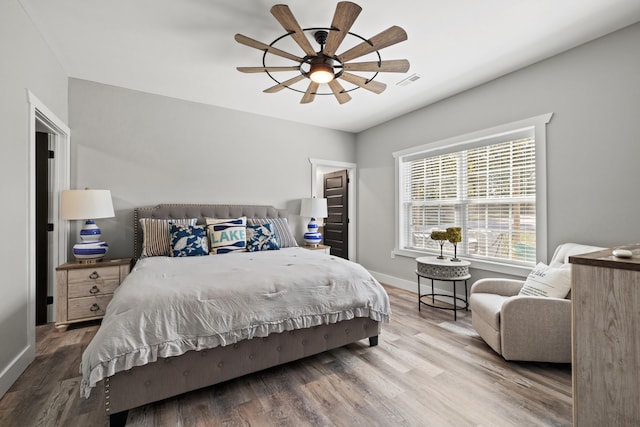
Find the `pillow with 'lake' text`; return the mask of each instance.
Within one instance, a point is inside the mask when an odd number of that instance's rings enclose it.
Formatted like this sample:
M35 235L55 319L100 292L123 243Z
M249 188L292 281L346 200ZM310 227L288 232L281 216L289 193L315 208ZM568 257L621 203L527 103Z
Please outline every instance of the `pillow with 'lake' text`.
M232 219L222 219L206 218L207 228L208 226L210 241L210 254L221 254L246 250L246 217Z
M560 298L565 298L571 289L571 264L565 264L559 267L550 267L540 261L528 276L518 295Z

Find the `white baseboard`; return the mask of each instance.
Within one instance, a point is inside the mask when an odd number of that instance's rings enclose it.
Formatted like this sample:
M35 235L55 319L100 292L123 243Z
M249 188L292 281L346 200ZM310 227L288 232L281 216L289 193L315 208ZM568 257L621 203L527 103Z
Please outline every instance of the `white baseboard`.
M392 276L369 270L372 276L381 283L403 289L415 293L417 298L418 287L417 282L417 276L414 282ZM444 282L435 281L434 286L434 293L447 295L445 296L439 296L434 297L438 300L453 305L454 303L453 298L452 285L451 290L447 290L436 287L439 284ZM430 279L421 278L421 290L422 294L426 293L430 290L431 284ZM464 286L457 286L456 289L457 290L456 294L460 297L462 297L464 290Z
M35 358L35 349L33 345L29 345L23 349L18 356L17 356L4 368L0 374L0 399L4 395L18 378Z

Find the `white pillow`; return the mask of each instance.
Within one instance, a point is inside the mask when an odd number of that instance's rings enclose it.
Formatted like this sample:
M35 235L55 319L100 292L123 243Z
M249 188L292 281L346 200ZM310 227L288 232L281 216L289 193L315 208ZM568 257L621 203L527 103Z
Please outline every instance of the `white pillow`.
M221 254L240 251L246 251L246 217L242 217L233 219L222 219L206 218L207 225L211 242L210 254Z
M565 264L559 267L550 267L540 261L528 276L518 295L547 297L558 298L565 298L571 289L571 264Z

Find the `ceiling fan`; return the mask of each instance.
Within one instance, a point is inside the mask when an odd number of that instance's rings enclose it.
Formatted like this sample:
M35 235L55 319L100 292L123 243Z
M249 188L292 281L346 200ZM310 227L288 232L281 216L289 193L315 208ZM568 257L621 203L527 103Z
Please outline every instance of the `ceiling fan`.
M340 104L350 101L351 97L348 92L362 87L377 94L381 93L387 88L385 84L374 80L379 72L393 72L406 73L409 68L409 61L405 59L382 61L379 50L406 40L408 35L401 27L393 26L368 39L362 37L349 31L362 9L358 4L343 0L337 4L330 28L308 28L302 29L287 5L281 4L274 5L270 11L287 33L277 38L268 45L240 34L235 34L235 40L239 43L263 51L263 67L237 67L238 71L249 73L267 73L277 84L264 90L265 93L275 93L285 88L304 93L300 102L304 104L312 102L316 95L334 95ZM274 46L288 36L304 51L304 56L294 55ZM292 66L267 66L266 59L268 53L298 63ZM358 39L359 43L339 54L335 54L347 36ZM272 73L297 71L299 74L282 82L275 78ZM305 79L311 79L306 91L296 89L291 86ZM314 48L305 32L311 32L315 40L320 46L319 52ZM374 61L349 62L372 53ZM318 92L319 86L326 83L331 90L330 94ZM350 72L368 72L375 73L369 79ZM353 85L353 89L345 90L338 79L343 80Z

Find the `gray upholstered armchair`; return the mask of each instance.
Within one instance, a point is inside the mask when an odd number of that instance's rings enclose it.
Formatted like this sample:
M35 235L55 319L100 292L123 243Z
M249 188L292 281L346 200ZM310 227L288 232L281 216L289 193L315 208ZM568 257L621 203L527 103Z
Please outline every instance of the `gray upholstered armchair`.
M570 292L566 299L556 298L525 296L518 296L525 280L501 279L487 279L477 280L470 289L470 307L472 311L472 325L488 345L507 360L571 363L571 305ZM599 247L567 243L559 246L556 250L549 266L556 267L568 262L569 256L592 252L603 249Z

